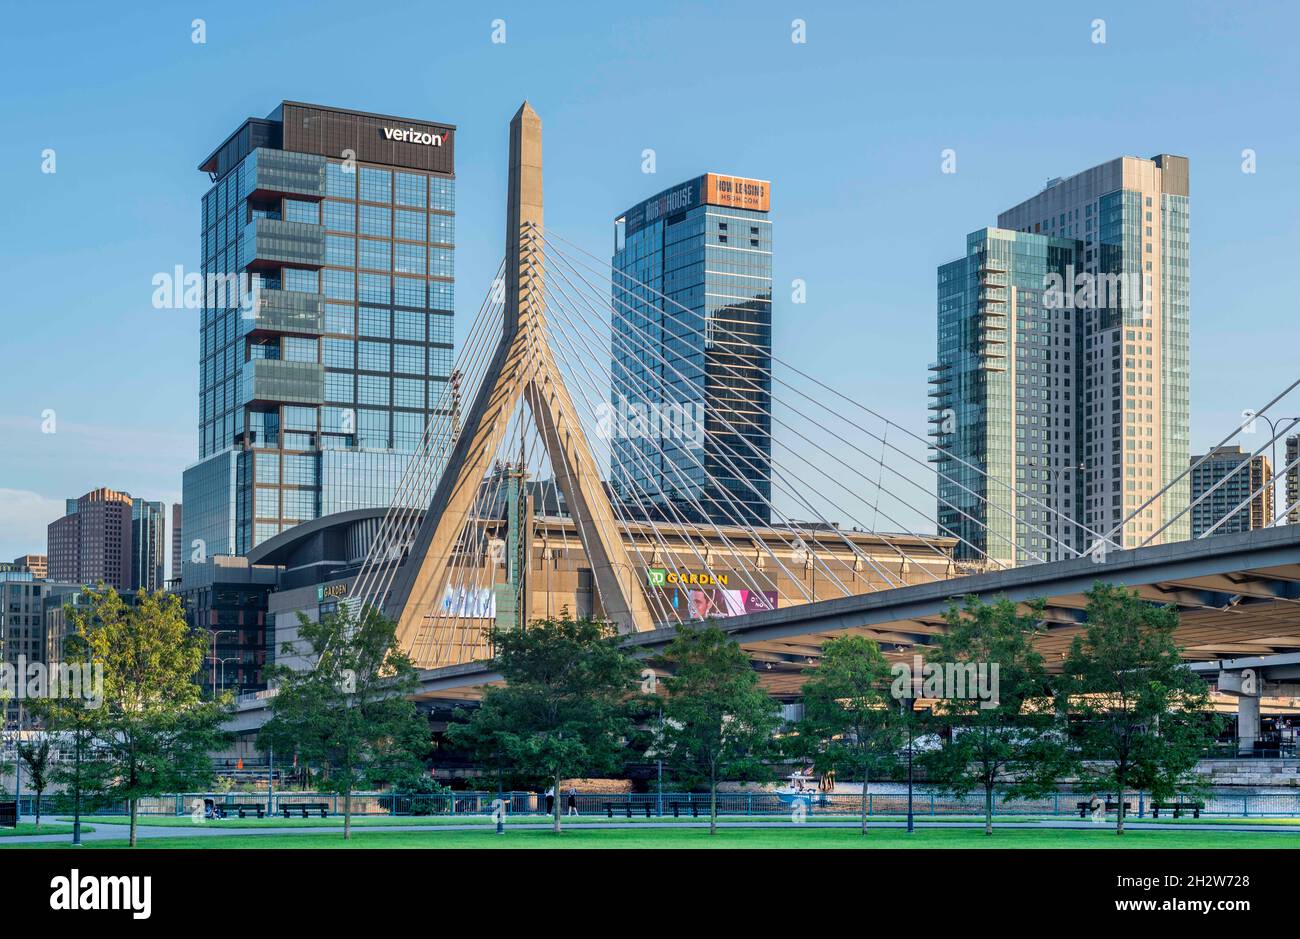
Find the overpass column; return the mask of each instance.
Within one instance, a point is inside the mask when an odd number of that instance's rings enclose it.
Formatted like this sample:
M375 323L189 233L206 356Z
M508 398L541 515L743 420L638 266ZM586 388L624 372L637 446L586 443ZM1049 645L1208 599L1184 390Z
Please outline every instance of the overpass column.
M1256 695L1240 694L1238 698L1237 729L1239 752L1244 753L1253 749L1254 742L1260 735L1260 698Z

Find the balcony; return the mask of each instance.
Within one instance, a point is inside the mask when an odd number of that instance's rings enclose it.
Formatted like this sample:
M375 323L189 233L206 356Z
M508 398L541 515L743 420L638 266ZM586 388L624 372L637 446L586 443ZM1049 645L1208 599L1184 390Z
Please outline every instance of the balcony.
M241 265L248 270L273 270L281 267L318 268L323 265L325 249L324 227L320 225L267 218L256 218L246 226L241 252Z
M281 196L289 196L300 199L319 200L324 198L326 190L326 160L319 155L263 148L259 148L246 170L245 197L263 200Z
M240 404L261 403L289 403L318 405L324 400L324 368L322 364L269 359L255 359L244 363L240 383Z
M321 294L296 292L276 289L261 289L258 293L258 302L252 317L238 319L240 336L277 334L286 335L319 336L324 332L323 305L324 299Z

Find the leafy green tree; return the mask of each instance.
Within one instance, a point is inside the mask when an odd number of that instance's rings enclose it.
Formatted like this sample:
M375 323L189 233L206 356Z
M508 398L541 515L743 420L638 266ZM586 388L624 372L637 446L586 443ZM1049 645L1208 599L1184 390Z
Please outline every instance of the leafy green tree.
M717 784L723 778L758 778L768 771L762 758L772 750L772 736L779 724L777 703L762 689L748 657L734 640L714 625L700 628L682 625L674 639L665 648L658 662L672 674L661 682L667 693L662 697L663 719L655 752L661 755L679 778L695 783L707 783L710 795L710 834L717 834Z
M396 624L368 606L355 614L344 607L313 622L300 613L299 638L309 646L312 667L298 671L283 665L271 670L270 678L278 692L271 700L272 716L259 733L259 748L297 754L301 760L321 767L317 788L343 796L345 840L351 838L352 794L365 785L411 785L425 773L421 759L429 750L431 737L428 722L408 696L418 688L418 673L407 655L396 647ZM286 654L295 651L289 643L285 645Z
M102 713L89 725L93 758L84 764L89 776L98 778L92 787L112 800L126 800L130 817L130 846L137 846L137 803L141 797L205 786L213 777L209 752L220 747L226 738L219 728L227 709L218 702L202 699L197 679L204 653L204 641L188 626L179 597L161 592L142 594L134 604L126 604L114 589L85 589L85 606L68 607L72 631L84 642L89 661L103 669Z
M803 686L804 717L795 727L795 735L788 738L796 754L811 758L818 771L846 772L850 777L862 779L861 832L865 835L868 829L868 790L870 778L881 775L896 765L904 731L903 717L890 695L891 669L877 642L867 637L849 635L827 641L818 666L805 670L808 679Z
M488 687L477 710L457 713L462 722L451 725L446 733L450 741L484 762L512 775L547 781L554 788L553 831L560 833L562 808L561 785L565 778L620 769L626 749L625 743L631 733L638 664L621 649L620 638L612 627L592 620L563 618L536 621L523 630L499 629L493 633L494 656L491 667L505 678L504 687Z
M1040 796L1052 790L1071 765L1062 720L1058 714L1044 662L1034 645L1043 636L1042 603L1031 604L1029 612L1021 615L1016 604L1004 598L990 605L972 596L961 609L954 604L944 613L948 631L937 637L928 652L926 669L943 678L941 693L927 723L944 732L945 744L921 758L932 779L959 797L978 789L984 794L985 834L991 836L995 791L1002 787L1004 798ZM937 697L926 690L924 697Z
M48 736L43 734L37 740L19 743L17 748L19 757L26 769L28 781L35 797L35 807L36 827L40 826L42 797L50 782L50 767L51 745Z
M1148 789L1156 800L1166 800L1178 792L1196 788L1195 766L1207 745L1212 742L1218 719L1208 715L1209 689L1205 681L1186 667L1174 635L1179 623L1178 609L1170 605L1157 606L1140 598L1135 591L1098 582L1088 593L1085 630L1074 638L1063 666L1061 688L1073 718L1072 737L1082 763L1080 780L1103 792L1113 792L1118 804L1116 834L1124 834L1124 792L1130 789Z
M90 688L91 694L77 697L53 697L31 701L32 710L47 731L59 739L65 755L53 768L50 782L63 788L64 798L70 798L73 818L72 844L81 845L81 813L104 802L107 777L95 755L94 741L105 720L106 714L102 701L94 696L103 691ZM90 647L84 635L73 632L64 639L62 666L93 667ZM66 750L71 743L71 760L66 758Z

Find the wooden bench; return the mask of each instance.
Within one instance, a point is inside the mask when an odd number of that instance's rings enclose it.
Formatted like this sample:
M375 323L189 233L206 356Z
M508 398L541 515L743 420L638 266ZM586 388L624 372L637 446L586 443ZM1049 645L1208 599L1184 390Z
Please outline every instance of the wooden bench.
M698 817L699 813L699 803L692 801L688 804L690 804L691 813L692 817ZM679 812L680 802L672 800L671 805L674 817L680 817Z
M633 817L632 809L634 804L629 799L624 805L625 812L628 819ZM613 818L614 803L611 800L604 803L606 811L608 817ZM651 817L651 807L649 801L643 804L646 819Z
M328 803L320 802L301 802L303 803L282 804L281 807L284 817L289 819L294 811L300 811L302 819L309 817L309 812L319 812L321 818L328 818L328 811L329 807Z
M214 806L214 814L221 818L228 817L228 812L235 811L240 819L247 817L245 812L254 812L259 819L264 817L265 806L261 803L231 803L223 805Z
M1158 818L1160 810L1172 810L1173 818L1180 818L1183 811L1190 810L1195 818L1199 819L1205 803L1197 801L1179 801L1175 802L1152 802L1151 818Z
M1092 808L1092 801L1076 802L1079 812L1080 818L1086 818ZM1105 812L1109 814L1117 811L1119 807L1119 803L1108 800L1105 804ZM1123 805L1124 814L1127 815L1131 813L1132 807L1132 803L1125 801Z

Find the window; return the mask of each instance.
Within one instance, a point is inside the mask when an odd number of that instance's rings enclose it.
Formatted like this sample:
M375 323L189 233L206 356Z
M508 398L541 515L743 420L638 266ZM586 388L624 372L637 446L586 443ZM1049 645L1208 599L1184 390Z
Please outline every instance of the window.
M381 405L386 406L390 405L389 392L389 384L390 380L387 376L359 375L358 380L357 392L359 404Z
M325 332L330 333L337 333L351 335L355 333L355 308L349 305L325 303Z
M423 212L414 212L398 209L396 213L396 238L424 242L426 238L426 223L427 215Z
M352 199L356 198L357 176L354 166L350 172L344 170L343 164L330 162L326 167L326 192L330 196Z
M391 334L390 311L363 307L359 310L358 323L358 334L364 336L389 338Z
M355 232L355 206L350 203L343 203L327 199L324 203L324 225L329 230L344 232Z
M425 394L424 382L418 379L394 378L394 399L393 404L398 407L424 408Z
M350 372L336 372L326 371L325 376L325 400L350 404L354 402L354 374Z
M355 367L355 342L352 340L325 338L322 341L324 364L329 367L351 369Z
M427 249L424 245L408 244L399 242L394 245L395 250L393 268L396 272L424 275L427 267L426 256Z
M360 262L359 267L387 271L392 270L391 244L386 241L380 241L362 238L358 241Z
M416 307L425 307L425 281L412 278L399 276L394 279L395 283L394 304L399 306Z
M410 206L422 209L427 205L427 190L426 177L420 175L396 172L396 201L397 205Z
M359 210L360 214L360 234L387 238L391 236L391 228L392 210L386 207L378 206L362 205Z
M390 303L390 276L362 273L358 275L359 288L357 297L363 302L386 304Z
M364 201L386 203L392 203L392 173L388 170L381 170L363 166L360 170L360 199Z
M335 235L326 235L326 264L350 267L354 266L356 257L355 242L354 238Z
M317 271L290 268L286 268L282 270L284 275L283 282L284 289L297 292L315 293L319 292L319 279Z
M397 344L393 347L394 357L394 364L393 371L401 373L423 375L425 371L425 355L423 346Z
M361 340L359 344L358 368L362 370L391 372L391 344L385 343Z
M425 316L420 313L414 313L400 310L394 312L394 338L401 339L421 341L425 340Z
M321 215L319 203L299 200L286 199L284 203L284 220L314 224L320 224Z

